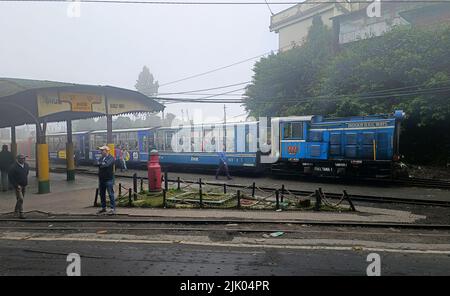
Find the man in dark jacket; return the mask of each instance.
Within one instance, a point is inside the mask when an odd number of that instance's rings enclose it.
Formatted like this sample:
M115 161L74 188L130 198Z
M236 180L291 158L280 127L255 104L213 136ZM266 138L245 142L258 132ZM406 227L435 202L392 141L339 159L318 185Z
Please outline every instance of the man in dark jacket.
M10 167L8 177L9 175L9 180L15 191L17 200L15 208L15 215L23 219L26 217L23 214L23 202L25 193L25 189L28 184L28 180L29 168L28 164L25 162L25 156L20 154L17 157L17 161Z
M1 179L2 191L7 191L9 186L8 181L8 173L9 169L14 162L14 158L13 154L9 151L8 152L8 148L7 144L2 146L2 150L0 153L0 163Z
M103 146L99 148L103 156L98 160L97 165L99 168L99 187L101 202L102 209L97 213L100 214L106 213L106 192L107 190L110 200L110 204L111 210L107 213L114 216L115 212L114 184L114 158L109 152L109 146Z

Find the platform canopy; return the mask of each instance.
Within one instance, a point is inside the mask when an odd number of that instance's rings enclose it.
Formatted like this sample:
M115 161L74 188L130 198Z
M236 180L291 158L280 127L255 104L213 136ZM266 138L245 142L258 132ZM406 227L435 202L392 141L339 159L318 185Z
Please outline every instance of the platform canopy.
M102 116L144 112L161 112L165 106L137 91L111 86L101 86L77 84L49 81L8 78L0 78L0 128L43 122L49 123L63 121L83 119Z

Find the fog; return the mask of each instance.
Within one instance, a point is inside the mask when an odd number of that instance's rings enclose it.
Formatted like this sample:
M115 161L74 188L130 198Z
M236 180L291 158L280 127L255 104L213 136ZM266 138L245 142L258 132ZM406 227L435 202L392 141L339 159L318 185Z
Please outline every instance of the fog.
M81 3L79 12L68 9L69 3L34 3L0 2L0 77L9 77L58 81L99 85L111 85L133 89L139 73L144 65L148 66L160 85L225 66L278 49L277 34L269 31L270 11L266 5L166 5ZM160 87L159 93L168 93L210 88L243 82L251 80L253 63L258 59L253 60L210 74ZM220 120L223 116L223 104L168 104L166 111L181 117L182 110L205 121ZM245 109L238 104L227 104L227 118L234 119L245 117ZM244 85L235 87L204 92L208 94L217 94L244 87ZM232 95L217 97L238 98L244 91L240 90ZM271 5L272 10L276 12L289 6ZM192 99L197 96L184 96Z

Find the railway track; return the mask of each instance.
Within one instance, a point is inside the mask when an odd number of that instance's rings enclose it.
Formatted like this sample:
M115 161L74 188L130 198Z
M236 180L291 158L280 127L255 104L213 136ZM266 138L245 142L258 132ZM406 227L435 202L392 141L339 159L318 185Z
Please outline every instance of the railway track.
M16 222L25 224L44 223L48 223L53 226L40 228L35 226L30 228L52 230L52 228L62 230L71 230L82 229L88 226L62 227L55 227L55 224L86 223L96 223L97 226L86 229L105 229L109 227L112 229L125 229L122 227L115 227L98 225L101 223L129 224L130 225L173 224L169 227L142 227L134 229L141 230L181 230L186 229L192 231L199 230L200 232L202 228L194 227L189 228L177 226L178 225L198 225L202 226L215 225L221 226L224 228L204 228L204 230L215 231L256 232L269 232L273 231L294 232L296 231L285 227L288 225L301 226L315 226L348 227L387 228L414 229L443 230L450 230L450 224L431 224L409 223L377 222L328 221L292 220L249 219L211 219L197 218L193 219L187 218L174 218L170 219L166 218L105 218L94 216L82 218L33 218L27 219L5 218L0 218L0 222ZM274 228L243 228L245 225L250 226L279 226ZM0 229L10 229L15 226L2 226Z
M322 177L319 179L312 177L304 178L300 180L326 181L341 182L345 182L347 181L360 183L363 182L374 184L387 185L385 184L413 187L432 188L439 189L443 189L450 190L450 180L444 180L424 178L418 178L414 177L393 179L387 178L383 179L369 178L360 178L356 179L346 178L344 179L336 177ZM277 175L277 177L292 178L298 178L298 176L293 174L287 173ZM65 168L61 167L56 167L51 169L56 172L65 172ZM77 171L82 172L89 172L89 169L77 169Z
M357 178L357 179L348 177L344 178L338 177L312 177L310 176L305 178L307 180L316 181L327 181L339 183L349 182L362 183L362 184L367 183L374 185L387 185L385 184L393 185L413 187L431 188L440 189L445 189L450 190L450 181L446 180L431 179L423 178L417 178L413 177L405 178L392 179L387 177L385 178ZM281 173L277 174L277 178L286 178L299 179L299 176L289 173ZM305 180L303 176L301 180Z
M435 188L440 189L450 189L450 181L442 180L431 179L421 178L401 178L403 179L392 180L393 183L401 185L417 187Z

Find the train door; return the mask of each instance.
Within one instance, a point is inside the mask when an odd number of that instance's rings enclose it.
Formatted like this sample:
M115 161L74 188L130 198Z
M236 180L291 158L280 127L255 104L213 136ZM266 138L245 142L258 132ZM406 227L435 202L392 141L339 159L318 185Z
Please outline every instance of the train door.
M170 130L169 130L165 132L164 137L164 151L171 152L173 151L172 146L172 139L174 135L174 131Z
M83 144L82 149L83 153L82 158L85 160L89 160L90 143L89 142L90 135L87 133L83 135Z

